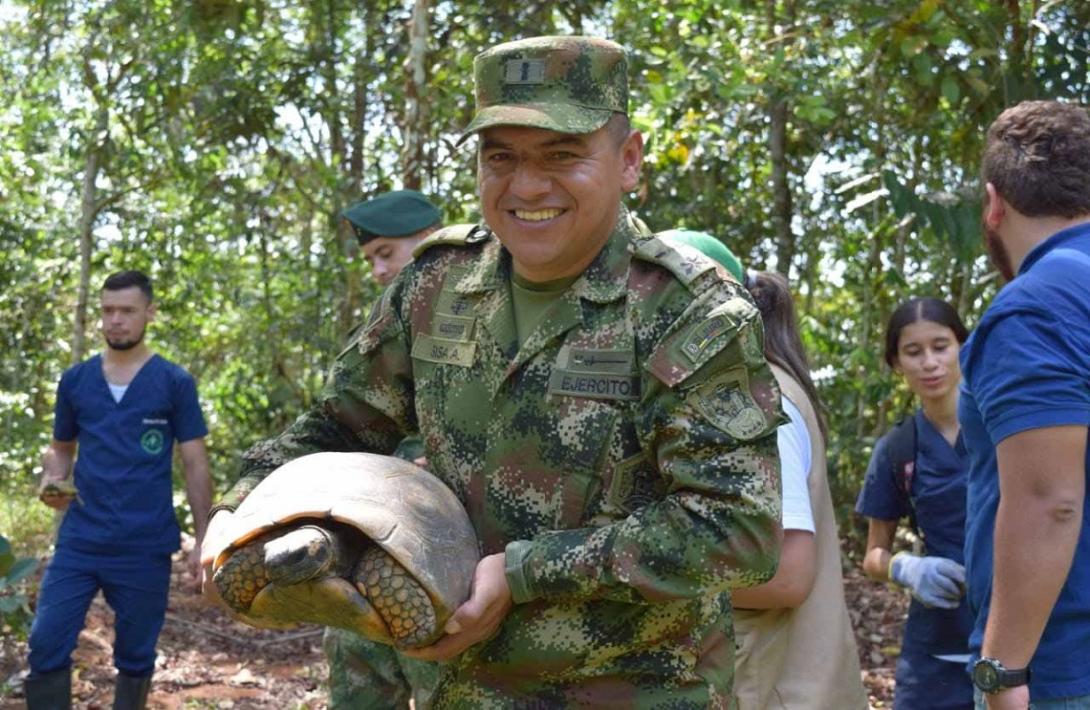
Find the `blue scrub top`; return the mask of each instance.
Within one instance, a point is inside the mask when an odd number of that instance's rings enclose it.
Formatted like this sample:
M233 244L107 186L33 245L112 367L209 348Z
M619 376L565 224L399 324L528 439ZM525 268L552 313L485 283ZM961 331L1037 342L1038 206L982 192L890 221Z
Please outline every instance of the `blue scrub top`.
M65 371L59 384L55 409L54 438L61 441L79 441L73 477L80 496L68 506L58 536L58 545L93 553L138 552L142 553L173 552L180 547L179 529L174 512L172 490L172 458L174 441L185 442L208 434L193 378L182 368L154 354L138 371L120 402L115 402L103 373L101 356L97 355Z
M991 594L994 528L999 500L999 481L995 448L1004 438L1031 429L1065 425L1090 426L1090 224L1060 231L1029 252L1017 277L1001 291L962 350L961 364L964 375L959 415L970 456L966 549L969 596L976 618L970 644L974 659L979 657ZM1090 503L1090 483L1088 479L1082 525L1071 570L1051 614L1031 664L1030 699L1037 700L1088 695L1090 691ZM1086 468L1090 472L1090 450Z
M944 557L963 564L967 461L962 436L951 446L926 417L920 409L914 415L917 434L915 468L910 490L926 555ZM903 643L903 649L936 655L963 654L968 651L968 638L972 625L972 616L965 598L956 609L927 608L915 599L911 602ZM900 520L910 514L909 502L896 479L887 433L876 444L856 506L857 512L868 517L883 520Z

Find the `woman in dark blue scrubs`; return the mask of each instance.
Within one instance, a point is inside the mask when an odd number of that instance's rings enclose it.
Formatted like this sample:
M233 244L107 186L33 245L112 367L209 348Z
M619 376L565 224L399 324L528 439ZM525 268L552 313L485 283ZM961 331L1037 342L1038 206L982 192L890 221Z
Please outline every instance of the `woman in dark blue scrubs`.
M894 710L948 710L973 707L972 684L965 670L972 619L965 597L963 557L967 462L957 417L960 372L958 353L968 334L955 310L946 302L932 298L914 298L901 305L891 317L886 334L885 359L920 399L921 406L912 417L881 438L876 445L855 510L868 518L869 528L864 570L870 578L897 583L912 592L912 599L896 673ZM922 542L922 553L893 550L897 528L906 519Z

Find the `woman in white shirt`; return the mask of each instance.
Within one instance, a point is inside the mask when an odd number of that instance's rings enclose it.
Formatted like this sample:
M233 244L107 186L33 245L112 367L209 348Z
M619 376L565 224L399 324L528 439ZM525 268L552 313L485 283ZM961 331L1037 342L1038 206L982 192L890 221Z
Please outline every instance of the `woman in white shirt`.
M735 690L740 710L764 710L768 708L855 710L868 707L844 595L839 539L826 473L824 423L819 412L819 401L798 331L791 294L784 276L764 272L741 277L761 312L765 330L764 353L781 388L783 408L790 421L777 431L782 480L784 541L776 576L762 585L732 591L736 648ZM659 236L679 248L693 247L738 275L740 268L735 257L723 258L725 247L712 236L690 231Z

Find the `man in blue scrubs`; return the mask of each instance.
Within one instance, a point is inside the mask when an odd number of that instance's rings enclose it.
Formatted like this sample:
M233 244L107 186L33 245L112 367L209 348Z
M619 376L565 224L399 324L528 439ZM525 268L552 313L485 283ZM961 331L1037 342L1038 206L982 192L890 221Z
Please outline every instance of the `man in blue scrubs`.
M1090 708L1090 533L1084 513L1087 494L1087 436L1090 423L1090 117L1082 107L1056 102L1025 102L1003 112L989 129L983 163L986 194L983 217L986 243L994 264L1009 282L985 314L962 352L963 388L958 412L970 458L965 552L969 601L975 613L971 666L980 708Z
M62 376L57 393L53 440L43 459L42 501L65 512L52 561L45 572L29 641L30 674L24 686L29 710L70 707L70 658L91 601L100 588L115 613L114 663L118 671L114 708L144 708L156 657L155 648L167 605L172 553L180 548L180 536L172 499L172 454L177 441L184 469L187 495L196 528L196 543L188 562L194 583L199 585L199 552L210 506L211 488L204 438L207 433L193 378L182 368L153 353L144 341L145 328L155 315L150 281L142 272L126 271L108 277L101 293L101 325L107 346L104 352L70 368ZM74 467L74 492L66 482Z

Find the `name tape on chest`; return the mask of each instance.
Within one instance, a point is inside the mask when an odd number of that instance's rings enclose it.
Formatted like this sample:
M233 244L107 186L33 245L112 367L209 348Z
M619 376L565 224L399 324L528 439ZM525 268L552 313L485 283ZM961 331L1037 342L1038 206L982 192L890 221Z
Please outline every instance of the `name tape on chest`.
M585 397L612 400L638 400L640 395L640 382L634 371L634 355L629 351L623 350L573 349L563 349L549 379L549 394Z
M414 340L410 356L417 359L440 364L468 367L472 366L477 348L477 343L436 337L429 334L418 334Z
M633 375L623 375L567 372L560 370L554 370L550 377L549 386L549 394L553 394L615 400L638 400L640 395L639 380Z

